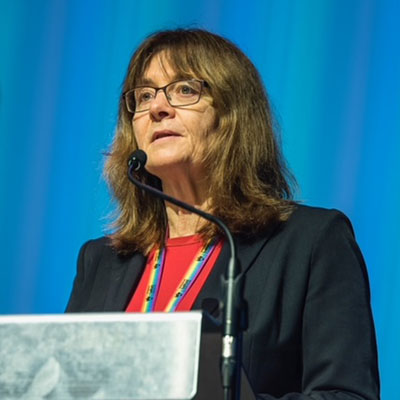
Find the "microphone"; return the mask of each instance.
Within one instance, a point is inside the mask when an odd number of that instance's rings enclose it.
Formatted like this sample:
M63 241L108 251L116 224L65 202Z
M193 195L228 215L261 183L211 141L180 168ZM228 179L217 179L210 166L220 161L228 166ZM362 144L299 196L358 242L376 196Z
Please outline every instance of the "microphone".
M228 227L218 218L192 206L140 181L134 176L134 172L143 172L148 157L144 151L139 149L133 152L128 159L128 176L131 182L136 186L150 193L159 198L200 216L215 224L224 232L230 248L230 259L226 270L225 277L221 277L224 289L224 312L222 346L221 369L222 384L224 391L225 399L235 399L239 398L239 388L237 384L237 380L240 375L239 364L237 360L240 359L240 345L239 347L241 315L243 276L239 271L239 262L236 255L236 245L233 237Z
M143 171L147 160L147 156L145 152L142 150L137 150L131 154L128 160L129 171L130 170L132 170L136 172L140 172Z

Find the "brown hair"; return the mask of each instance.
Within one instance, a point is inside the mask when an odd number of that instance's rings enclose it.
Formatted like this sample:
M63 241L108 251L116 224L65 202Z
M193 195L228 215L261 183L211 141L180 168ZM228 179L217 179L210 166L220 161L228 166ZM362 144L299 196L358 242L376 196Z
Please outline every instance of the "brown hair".
M203 30L193 29L179 29L159 32L148 37L133 54L123 86L123 93L133 88L141 79L153 56L162 52L179 75L198 78L207 82L217 116L217 128L204 160L208 172L209 192L211 200L211 212L222 219L233 232L247 236L252 236L264 231L271 225L288 218L294 207L289 181L296 182L285 166L274 132L274 125L267 95L257 70L248 58L232 43L224 38ZM114 247L121 253L129 254L137 249L146 253L153 244L162 244L166 236L167 222L164 203L134 187L127 178L127 160L131 152L137 149L132 126L132 115L128 111L121 95L117 130L110 154L105 165L105 176L118 203L113 232L110 236ZM208 223L199 232L206 238L216 235L216 228ZM142 180L161 189L159 179L147 173Z

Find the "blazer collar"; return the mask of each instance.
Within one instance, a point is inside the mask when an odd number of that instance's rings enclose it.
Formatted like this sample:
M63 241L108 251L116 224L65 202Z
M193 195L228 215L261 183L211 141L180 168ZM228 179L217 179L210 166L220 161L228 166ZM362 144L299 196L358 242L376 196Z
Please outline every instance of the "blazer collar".
M125 310L140 279L146 263L146 259L141 253L136 253L130 258L122 262L111 263L108 276L103 279L109 279L108 288L104 293L104 311L118 311ZM218 308L218 304L223 298L222 276L224 275L229 261L230 251L228 243L225 241L219 257L211 273L194 304L192 309L200 309L205 308L211 315L215 310L212 308ZM256 238L251 242L236 237L237 250L239 265L239 270L246 275L253 265L259 254L273 233L274 229L270 229L266 234Z

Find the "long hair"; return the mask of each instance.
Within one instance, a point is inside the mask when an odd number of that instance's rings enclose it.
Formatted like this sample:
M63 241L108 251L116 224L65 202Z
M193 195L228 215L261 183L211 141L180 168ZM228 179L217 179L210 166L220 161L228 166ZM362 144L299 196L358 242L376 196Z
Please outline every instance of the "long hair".
M267 95L256 68L240 49L228 40L206 31L197 29L179 29L159 32L150 36L143 42L132 56L123 86L123 93L135 87L143 76L152 58L162 52L171 66L179 76L195 77L207 82L208 90L212 98L217 117L215 133L203 161L206 168L210 202L210 212L222 219L234 233L251 237L288 218L294 207L290 183L296 183L285 165L274 130L274 123ZM120 101L118 124L112 147L105 165L104 173L118 205L113 225L113 232L110 236L113 245L120 253L128 254L138 250L147 253L154 244L162 245L166 237L167 221L164 203L134 187L127 178L127 160L131 152L137 149L132 123L132 115L127 109L122 95ZM212 224L206 224L198 231L205 239L217 235L217 230ZM147 174L142 178L145 182L161 189L161 181L154 176Z

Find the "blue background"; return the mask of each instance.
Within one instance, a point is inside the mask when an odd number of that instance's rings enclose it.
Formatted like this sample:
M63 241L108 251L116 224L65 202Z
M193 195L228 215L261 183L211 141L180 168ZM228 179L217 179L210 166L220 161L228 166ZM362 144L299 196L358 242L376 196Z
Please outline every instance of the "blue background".
M0 273L0 313L54 313L63 312L71 288L78 249L85 240L103 235L112 204L101 176L103 155L113 137L120 88L132 50L152 31L183 26L202 27L231 38L251 58L259 70L269 91L275 112L282 130L284 152L301 188L296 197L308 204L341 209L351 218L369 269L373 306L379 345L383 400L400 399L400 390L397 384L400 370L400 244L399 233L400 209L400 2L395 0L255 0L251 2L216 0L191 1L187 0L143 1L113 0L0 0L0 242L2 255Z

